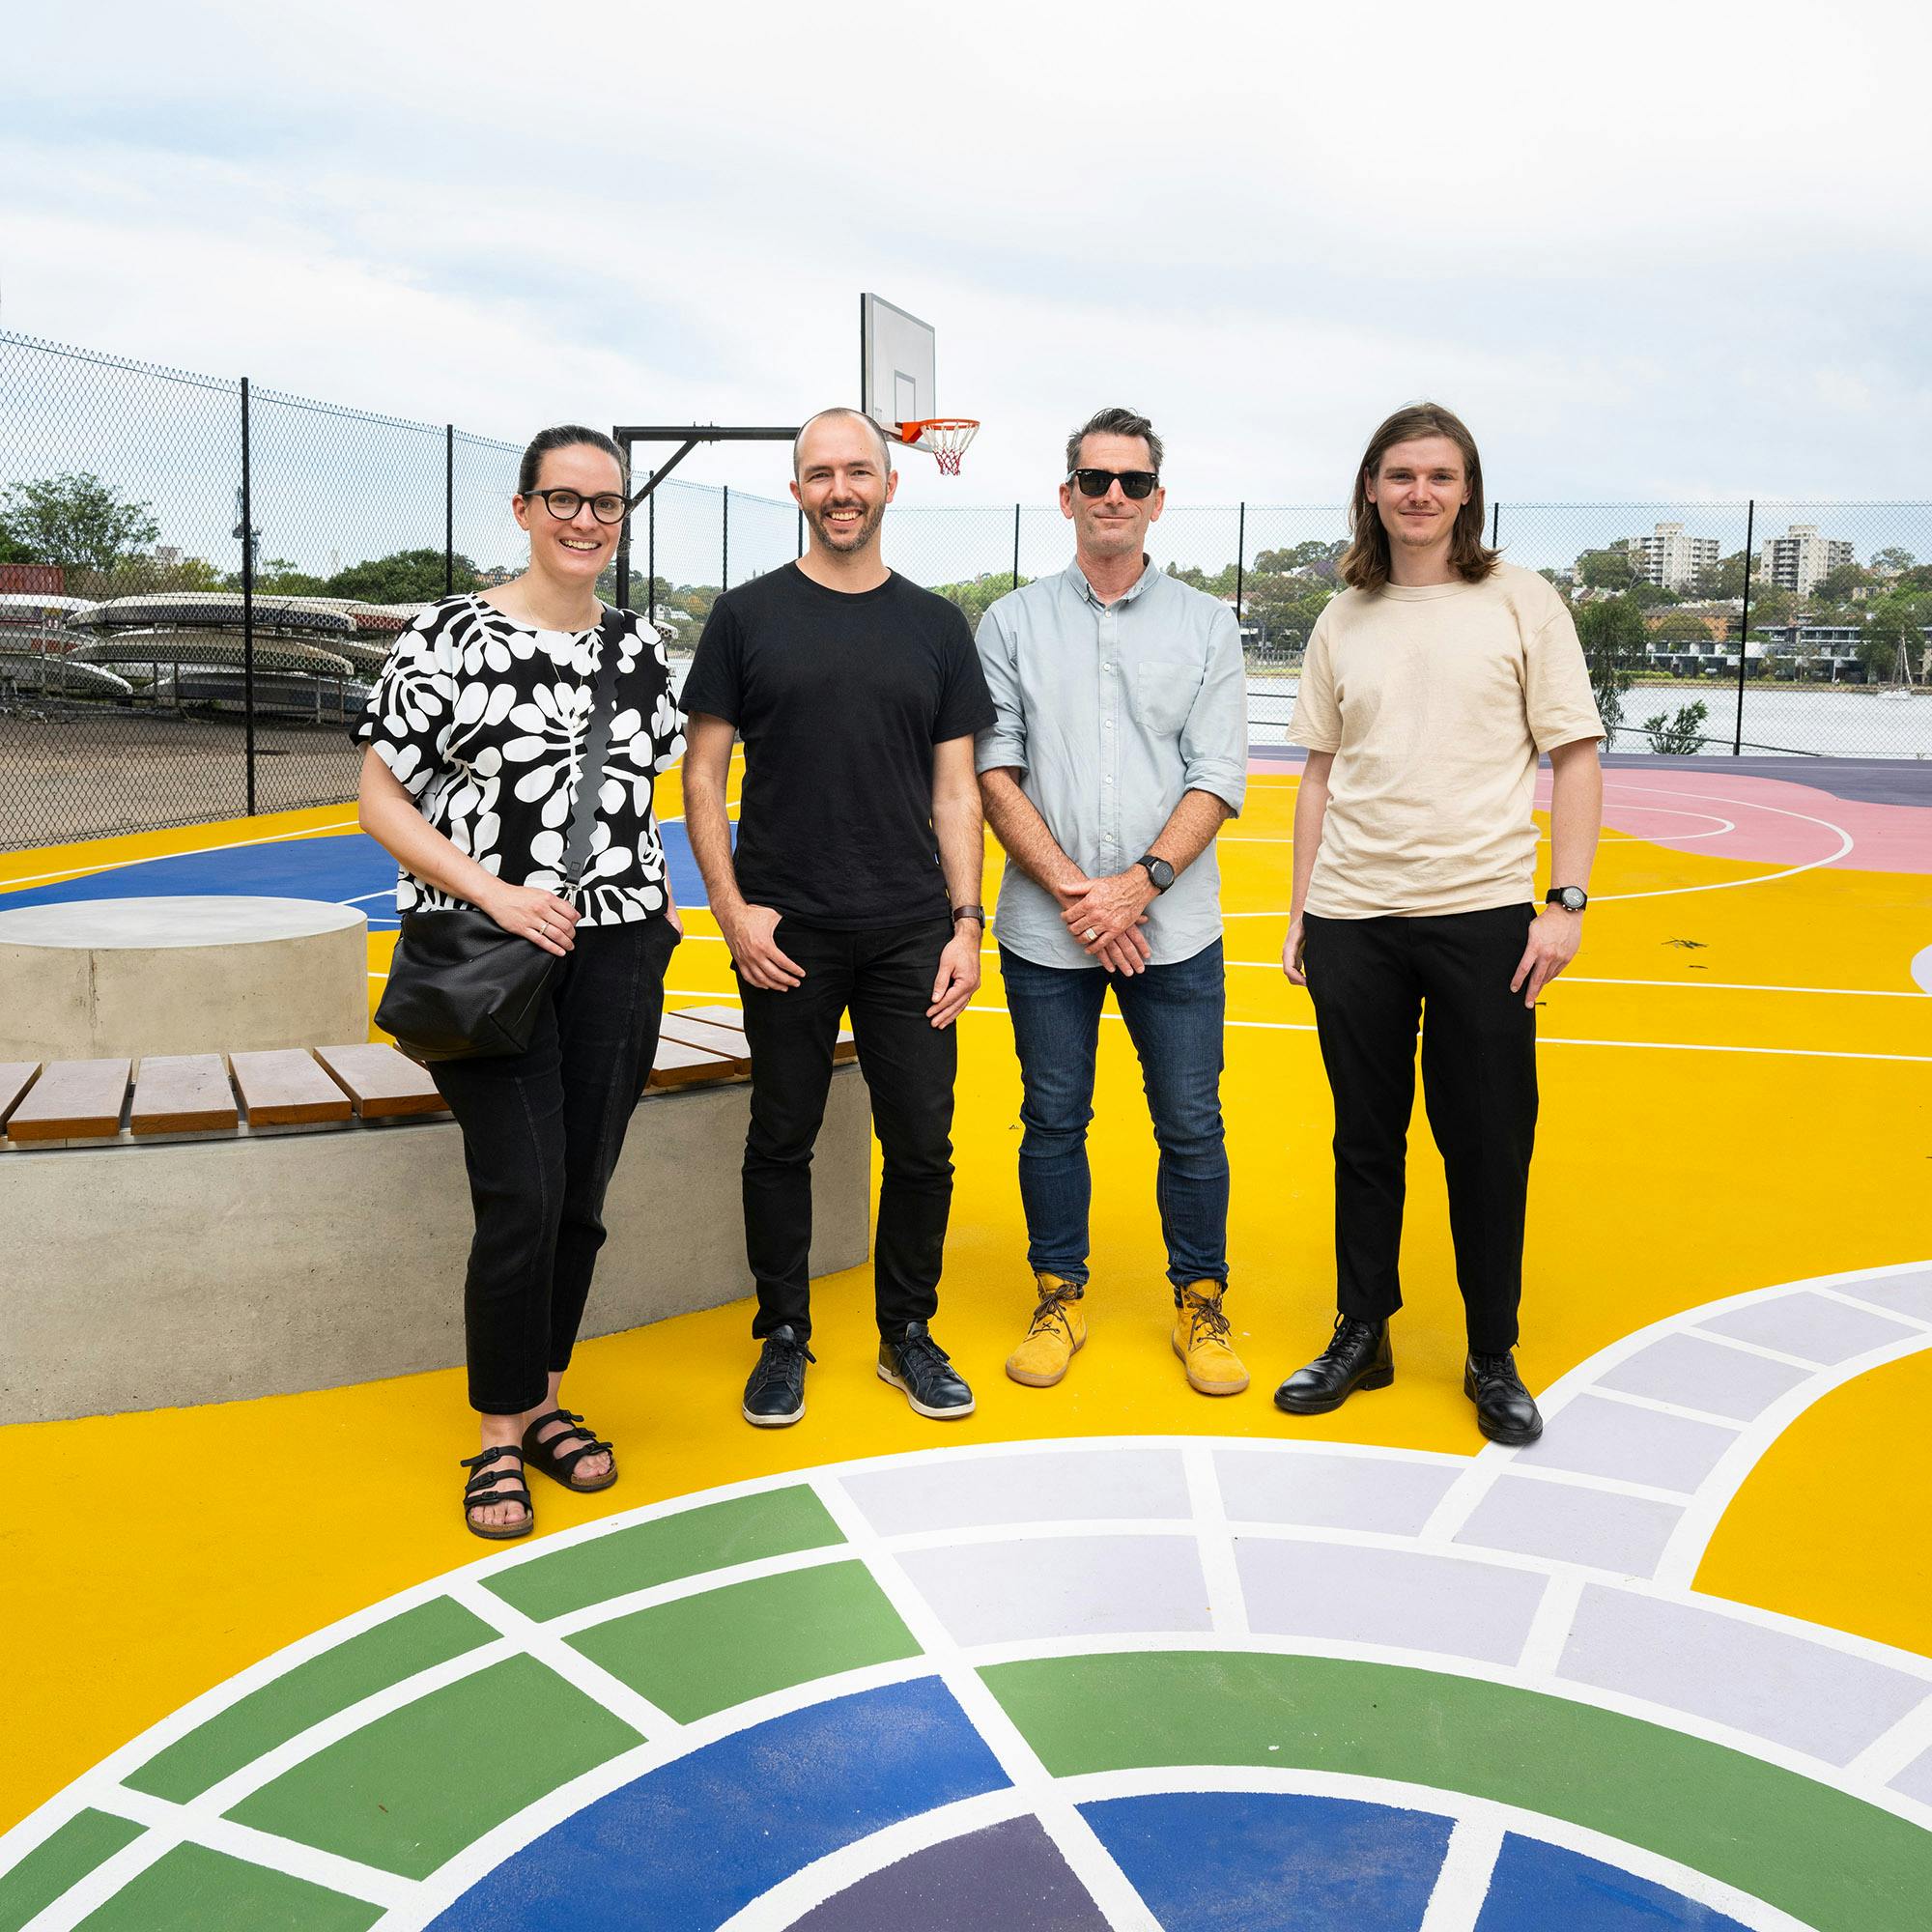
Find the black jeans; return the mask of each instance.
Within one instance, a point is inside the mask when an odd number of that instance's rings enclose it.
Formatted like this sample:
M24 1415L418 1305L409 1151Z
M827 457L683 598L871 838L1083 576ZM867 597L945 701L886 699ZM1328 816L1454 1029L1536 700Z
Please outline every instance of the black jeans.
M888 928L841 931L781 919L776 944L806 972L801 984L785 992L763 991L739 980L752 1060L751 1119L742 1172L747 1251L757 1293L754 1339L788 1323L802 1339L810 1334L810 1163L827 1098L839 1016L848 1009L883 1158L873 1257L877 1321L882 1338L897 1342L910 1321L930 1322L935 1309L952 1185L951 1132L957 1053L955 1026L936 1031L925 1016L941 953L952 934L952 923L944 917Z
M1335 1112L1337 1299L1341 1314L1379 1323L1402 1306L1397 1264L1405 1199L1406 1134L1414 1100L1416 1033L1421 1018L1421 1065L1428 1120L1444 1162L1456 1263L1471 1351L1499 1353L1516 1347L1527 1186L1538 1107L1534 1013L1510 987L1535 912L1525 904L1457 915L1305 920L1304 961Z
M436 1063L430 1070L462 1129L476 1227L464 1288L469 1403L485 1414L516 1414L536 1407L546 1396L548 1375L568 1367L605 1230L601 1207L656 1050L666 972L677 936L662 917L615 926L579 928L574 948L552 981L552 993L529 1048L524 1055Z

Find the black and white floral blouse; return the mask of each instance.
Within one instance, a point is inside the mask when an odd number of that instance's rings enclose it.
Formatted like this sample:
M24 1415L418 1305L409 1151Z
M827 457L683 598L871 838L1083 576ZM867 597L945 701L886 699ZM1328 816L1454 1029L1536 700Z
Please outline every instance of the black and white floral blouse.
M600 628L573 633L528 630L478 597L465 594L433 605L398 639L353 736L372 747L431 824L495 876L556 892L603 645ZM664 644L644 621L626 611L617 669L616 707L583 884L575 897L584 925L613 925L663 914L667 904L666 861L652 807L653 778L682 757L684 719L671 696ZM461 902L403 869L397 886L398 910L449 907Z

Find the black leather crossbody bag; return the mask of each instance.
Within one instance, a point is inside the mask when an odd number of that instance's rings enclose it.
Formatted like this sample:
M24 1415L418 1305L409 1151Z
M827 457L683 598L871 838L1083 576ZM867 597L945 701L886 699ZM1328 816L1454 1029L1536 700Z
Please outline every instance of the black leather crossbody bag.
M374 1017L411 1058L422 1063L517 1055L528 1050L551 981L564 961L526 937L506 932L479 908L414 909L404 915L385 990ZM615 610L607 610L600 625L602 652L591 702L583 759L560 868L565 898L575 895L587 861L614 712L621 618Z

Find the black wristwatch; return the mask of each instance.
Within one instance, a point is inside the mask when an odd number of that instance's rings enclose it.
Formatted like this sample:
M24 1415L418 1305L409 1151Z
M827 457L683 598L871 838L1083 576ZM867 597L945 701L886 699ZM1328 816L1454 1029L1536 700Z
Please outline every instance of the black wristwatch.
M1136 863L1145 869L1156 894L1162 894L1172 886L1176 877L1175 869L1169 862L1151 853L1141 857Z
M1583 913L1588 901L1588 895L1581 888L1568 886L1551 888L1546 895L1545 904L1558 906L1567 911L1577 914Z

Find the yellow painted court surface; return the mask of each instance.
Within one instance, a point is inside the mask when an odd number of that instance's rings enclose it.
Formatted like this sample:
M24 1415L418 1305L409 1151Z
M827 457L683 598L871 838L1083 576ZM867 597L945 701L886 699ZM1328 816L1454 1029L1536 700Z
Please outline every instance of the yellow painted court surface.
M1321 1345L1331 1315L1329 1110L1305 995L1281 980L1293 775L1262 770L1223 848L1230 1018L1225 1101L1235 1174L1230 1309L1254 1385L1218 1404L1190 1394L1169 1350L1151 1137L1123 1028L1107 1023L1092 1149L1096 1180L1090 1344L1057 1391L1021 1390L999 1372L1033 1305L1015 1177L1018 1086L995 957L962 1029L954 1206L938 1333L980 1395L977 1415L941 1432L873 1378L869 1283L862 1269L818 1284L809 1416L794 1431L753 1432L736 1412L751 1351L747 1302L583 1346L565 1395L619 1444L624 1481L600 1498L539 1488L540 1535L649 1501L775 1471L950 1442L1145 1434L1298 1435L1472 1455L1481 1444L1459 1385L1463 1344L1438 1166L1417 1117L1395 1384L1316 1421L1290 1421L1270 1406L1274 1383ZM1541 1012L1543 1110L1532 1197L1521 1368L1538 1388L1624 1335L1719 1297L1796 1279L1932 1258L1932 1001L1915 989L1909 963L1932 939L1925 875L1737 860L1653 844L1626 828L1613 808L1582 954ZM165 1713L309 1631L483 1553L460 1523L456 1459L474 1447L459 1372L228 1406L6 1429L0 1614L14 1660L0 1774L0 1825L11 1823ZM1932 1652L1932 1479L1922 1456L1932 1356L1922 1352L1850 1381L1790 1424L1732 1502L1698 1574L1697 1588L1921 1652ZM353 810L338 809L10 857L0 888L167 851L353 828ZM731 999L734 985L714 923L697 910L671 970L672 1005ZM607 1250L605 1268L640 1267L643 1258ZM392 940L375 935L370 969L380 974Z

